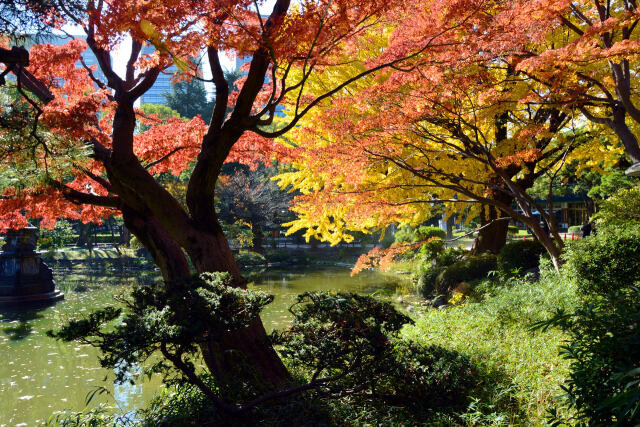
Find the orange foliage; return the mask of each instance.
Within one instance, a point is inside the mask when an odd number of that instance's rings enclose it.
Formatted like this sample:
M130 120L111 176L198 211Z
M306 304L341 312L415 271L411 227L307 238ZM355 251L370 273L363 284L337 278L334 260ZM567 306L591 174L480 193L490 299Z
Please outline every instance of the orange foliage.
M351 272L352 276L357 274L364 270L377 268L382 271L386 271L391 267L398 257L407 252L418 248L424 243L422 242L412 244L402 243L395 243L386 249L375 247L367 253L360 256L356 262Z
M278 0L270 21L266 24L264 2L245 0L200 1L168 0L161 2L110 0L103 2L88 2L86 15L70 18L87 32L87 40L75 39L63 45L42 44L31 46L29 71L53 93L55 99L40 106L39 124L43 133L50 132L35 144L33 160L43 172L44 176L34 188L15 187L4 192L9 196L0 201L0 226L19 227L27 217L42 219L43 226L52 226L58 216L95 222L118 211L124 198L130 206L139 204L149 196L136 186L145 172L152 176L162 173L181 174L200 160L222 155L224 159L213 161L213 170L223 162L242 162L254 168L260 163L291 158L290 149L274 144L272 137L260 136L258 131L264 123L270 124L276 104L282 104L285 92L306 89L303 83L290 83L282 72L292 67L307 66L316 73L342 63L361 47L358 37L373 23L385 19L396 22L415 0L363 0L356 2L345 0L324 0L291 5L289 1ZM176 118L163 121L156 117L142 117L131 106L153 83L154 76L176 64L180 70L173 76L175 80L192 77L195 58L207 49L215 55L220 51L231 52L239 57L248 57L264 50L268 45L268 55L253 62L266 61L264 74L238 81L239 90L228 98L228 113L215 125L205 124L199 116L190 121ZM128 37L146 53L131 57L124 75L118 75L111 66L109 56ZM90 47L100 63L87 69L79 63L83 51ZM232 146L218 150L220 142L211 142L224 132ZM145 130L138 133L130 120L134 113ZM303 108L316 97L299 92ZM121 168L115 175L109 167L130 165L131 176ZM62 16L51 16L53 26L63 26ZM215 179L201 180L213 188ZM5 161L25 161L17 157ZM146 200L146 210L154 201Z

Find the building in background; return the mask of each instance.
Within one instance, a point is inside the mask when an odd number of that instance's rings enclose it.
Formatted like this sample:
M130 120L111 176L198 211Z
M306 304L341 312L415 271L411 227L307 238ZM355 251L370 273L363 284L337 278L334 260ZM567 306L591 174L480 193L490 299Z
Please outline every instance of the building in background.
M177 66L173 65L172 66L160 73L152 87L143 94L140 99L140 104L166 104L166 99L165 94L171 92L173 74L178 71ZM146 45L142 50L142 54L151 54L155 51L154 47L150 45Z
M96 56L88 47L81 55L83 59L84 64L90 67L95 66L95 70L92 75L98 80L106 84L106 79L99 66ZM73 39L81 39L86 40L86 35L74 35L70 37L63 35L47 35L38 39L38 43L42 44L46 43L57 46L66 44ZM32 41L28 41L24 43L26 48L35 43ZM80 62L76 66L83 66ZM30 40L28 36L26 40Z
M242 75L244 76L248 74L248 70L247 68L241 70L241 69L244 65L250 63L253 58L252 56L248 56L243 58L236 56L235 61L235 70L240 70L242 71ZM283 117L285 116L283 104L282 106L281 104L276 107L275 115L279 117ZM267 81L270 81L270 75L267 75ZM266 16L262 18L267 18Z

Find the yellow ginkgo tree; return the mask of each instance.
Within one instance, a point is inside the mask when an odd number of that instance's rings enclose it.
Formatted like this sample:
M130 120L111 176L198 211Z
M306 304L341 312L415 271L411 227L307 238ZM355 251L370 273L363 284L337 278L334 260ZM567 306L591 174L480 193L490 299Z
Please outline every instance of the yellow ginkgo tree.
M505 242L508 219L516 219L527 225L546 248L555 264L559 265L562 245L552 207L543 208L527 192L537 178L546 174L553 178L568 159L579 158L600 161L618 156L620 151L615 140L607 147L590 133L589 127L539 81L516 69L518 59L513 52L524 51L531 41L514 39L513 44L492 49L494 39L483 35L498 34L502 24L500 2L494 2L493 14L484 14L441 43L441 47L415 59L411 66L360 80L325 102L317 112L307 117L287 138L295 147L291 161L295 169L278 176L280 186L294 188L303 193L294 200L293 209L299 217L290 224L290 232L306 229L306 234L335 244L342 239L349 241L351 230L364 231L385 227L390 223L415 224L426 220L444 208L447 215L464 212L469 217L479 217L481 224L476 250L497 252ZM387 41L381 30L379 39L367 38L368 49L376 50ZM356 73L358 64L347 62L341 73ZM540 220L547 222L551 233L547 234ZM319 80L329 80L333 77L318 75ZM405 44L413 41L408 35Z

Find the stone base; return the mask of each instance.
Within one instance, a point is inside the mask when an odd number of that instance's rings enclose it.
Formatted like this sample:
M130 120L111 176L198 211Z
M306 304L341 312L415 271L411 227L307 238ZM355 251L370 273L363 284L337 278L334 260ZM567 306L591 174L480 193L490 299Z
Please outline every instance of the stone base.
M40 304L47 304L55 302L63 299L64 295L60 290L55 290L50 292L37 294L28 295L8 296L0 296L0 306L26 305L31 304L35 305Z
M625 171L625 174L628 176L640 176L640 163L635 163Z

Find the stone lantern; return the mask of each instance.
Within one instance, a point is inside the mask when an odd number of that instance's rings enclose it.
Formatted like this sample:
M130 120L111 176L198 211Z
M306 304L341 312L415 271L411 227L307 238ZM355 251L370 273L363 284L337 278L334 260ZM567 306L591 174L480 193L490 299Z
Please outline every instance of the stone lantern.
M23 229L6 231L5 243L0 254L0 305L14 305L32 303L46 303L56 301L64 297L63 293L55 289L52 271L35 252L37 239L37 227L29 226Z

